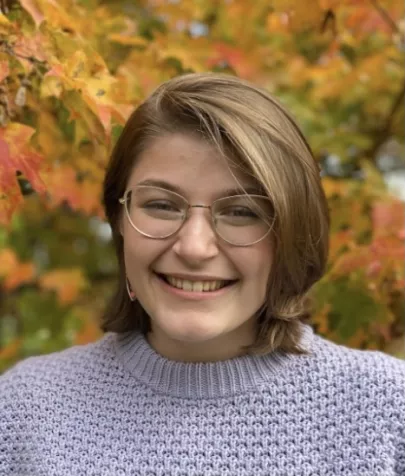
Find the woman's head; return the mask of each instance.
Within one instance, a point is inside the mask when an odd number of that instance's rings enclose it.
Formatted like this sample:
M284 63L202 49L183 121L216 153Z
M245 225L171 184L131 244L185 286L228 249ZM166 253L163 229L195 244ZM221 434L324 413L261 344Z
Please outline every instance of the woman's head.
M308 145L292 118L269 93L235 77L210 73L177 77L161 85L130 117L114 149L105 179L104 200L107 217L111 225L119 264L119 287L103 319L102 330L121 332L137 328L145 332L155 330L180 342L198 343L216 342L224 344L226 336L243 345L252 343L249 349L263 352L277 349L298 353L302 320L308 317L306 292L323 274L327 259L329 220L327 206L320 182L319 170ZM145 226L138 216L132 225L120 200L127 193L127 202L144 204L145 196L166 205L176 198L176 208L189 204L209 206L214 202L215 219L228 214L220 205L228 204L227 200L215 201L237 187L253 207L252 193L266 198L256 199L266 215L240 227L224 226L222 218L217 221L217 231L225 233L225 241L215 230L208 209L193 207L180 230L162 239L150 236L151 229L138 229ZM154 273L195 278L218 278L235 282L208 298L194 299L169 290ZM179 195L160 196L167 191L145 187L145 183L165 189L175 188ZM269 227L269 234L244 247L248 238L260 237L261 227ZM126 289L126 277L137 296L137 301L131 302ZM240 208L231 208L232 213L240 214ZM173 285L187 284L171 280Z

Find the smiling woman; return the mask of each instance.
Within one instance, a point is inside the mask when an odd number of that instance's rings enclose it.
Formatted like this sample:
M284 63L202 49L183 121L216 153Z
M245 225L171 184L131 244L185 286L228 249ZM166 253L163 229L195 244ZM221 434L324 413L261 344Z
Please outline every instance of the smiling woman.
M106 336L92 344L74 347L56 354L26 359L0 378L0 476L25 474L46 475L229 475L319 476L376 475L394 476L405 475L405 363L382 353L343 348L315 334L310 325L311 311L307 295L312 285L324 275L328 254L329 216L317 166L308 144L291 116L269 93L235 77L217 74L194 74L177 77L161 85L130 117L114 149L105 177L104 202L107 218L111 226L119 267L116 292L100 322Z
M187 306L177 298L168 308L165 301L170 298L154 278L156 269L172 275L186 274L192 282L197 276L215 275L224 279L237 279L233 287L223 291L222 302L202 302L194 314L198 325L204 325L208 334L189 336L190 355L178 356L179 360L216 360L217 353L210 354L210 349L219 349L223 359L249 351L264 353L277 350L292 353L305 353L300 344L303 324L309 313L307 291L323 274L327 260L329 218L326 200L320 183L318 166L314 160L309 146L292 118L276 100L266 92L238 79L223 75L204 74L179 77L161 86L131 117L115 148L105 180L104 199L107 215L113 230L117 255L121 265L118 289L104 317L103 330L118 332L139 329L153 340L160 334L160 313L150 308L151 304L164 310L163 326L166 331L164 342L168 345L171 337L168 327L182 319L177 304L187 310L183 331L194 323ZM143 199L154 198L172 208L173 220L158 219L141 205ZM139 298L128 302L127 283ZM221 315L227 315L232 325L227 327ZM211 335L208 316L212 316ZM168 317L172 309L176 319ZM176 339L172 347L179 349ZM206 317L197 318L199 311ZM124 214L120 202L126 206Z

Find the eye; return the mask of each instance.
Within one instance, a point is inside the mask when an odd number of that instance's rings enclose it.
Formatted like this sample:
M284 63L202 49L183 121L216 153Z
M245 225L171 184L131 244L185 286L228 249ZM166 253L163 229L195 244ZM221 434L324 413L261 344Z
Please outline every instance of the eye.
M160 200L153 200L155 201L150 201L143 204L143 208L151 210L158 210L171 212L176 212L180 211L178 205L174 204L173 202Z
M231 207L228 207L222 210L221 209L220 215L223 216L233 217L252 218L256 218L258 217L256 213L251 209L247 207L239 206L235 206Z

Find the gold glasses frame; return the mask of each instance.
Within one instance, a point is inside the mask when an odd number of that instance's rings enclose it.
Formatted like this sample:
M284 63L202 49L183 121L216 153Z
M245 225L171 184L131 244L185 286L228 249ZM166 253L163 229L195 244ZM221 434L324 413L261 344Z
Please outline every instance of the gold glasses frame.
M120 199L118 200L120 204L124 205L125 212L131 226L142 235L148 238L155 239L165 239L174 235L180 231L187 219L191 208L201 208L210 210L211 221L212 227L217 236L226 242L234 246L243 247L251 246L258 243L267 237L272 229L274 224L270 225L266 233L259 239L246 244L236 244L224 238L217 229L214 213L212 211L214 205L219 202L232 198L246 197L253 198L257 198L267 200L271 205L271 200L263 195L247 194L234 195L220 198L213 201L211 205L195 204L190 204L186 198L174 191L159 187L148 185L138 185L132 189L128 189ZM131 219L127 206L129 194L133 191L142 188L151 188L163 191L167 193L168 192L180 198L188 206L182 218L182 222L178 229L166 235L157 237L146 233L135 226Z

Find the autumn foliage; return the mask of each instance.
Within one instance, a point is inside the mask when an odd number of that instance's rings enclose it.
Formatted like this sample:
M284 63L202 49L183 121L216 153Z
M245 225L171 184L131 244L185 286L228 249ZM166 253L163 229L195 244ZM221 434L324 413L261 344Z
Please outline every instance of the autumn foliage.
M132 109L161 82L183 72L212 70L230 72L268 88L292 111L306 135L323 170L323 184L330 203L332 220L331 253L327 274L313 290L316 311L313 320L318 332L337 342L360 348L382 349L398 354L392 343L403 340L404 262L405 225L402 203L389 193L375 162L388 141L403 144L405 23L402 0L227 0L143 0L0 0L0 371L25 356L58 350L74 344L88 342L100 336L96 321L115 285L116 265L101 205L101 185L108 155ZM327 169L330 157L339 162L339 174Z

